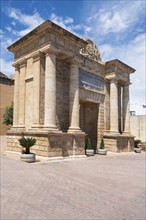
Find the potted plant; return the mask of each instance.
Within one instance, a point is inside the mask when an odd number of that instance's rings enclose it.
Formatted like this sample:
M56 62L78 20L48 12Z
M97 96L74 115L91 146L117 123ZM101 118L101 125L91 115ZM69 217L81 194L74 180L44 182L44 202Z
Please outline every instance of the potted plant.
M141 147L140 146L141 140L137 139L138 140L134 140L134 152L137 153L141 153Z
M36 139L31 137L25 137L23 136L18 140L20 145L24 148L26 149L22 149L22 153L21 160L27 162L34 162L35 160L35 154L30 152L30 147L34 146L36 143Z
M93 150L90 138L87 138L86 147L86 155L89 156L93 156L94 154L94 148Z
M104 139L102 137L101 141L100 146L98 150L98 154L105 155L107 154L107 150L105 148L104 143Z

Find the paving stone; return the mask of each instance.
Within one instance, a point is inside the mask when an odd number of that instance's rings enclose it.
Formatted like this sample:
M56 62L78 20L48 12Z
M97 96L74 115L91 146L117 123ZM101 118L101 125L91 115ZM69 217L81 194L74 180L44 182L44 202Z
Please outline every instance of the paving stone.
M83 159L62 160L55 162L46 161L29 164L16 159L3 156L1 158L1 220L53 220L71 220L81 219L90 220L94 219L99 220L143 220L146 218L145 211L145 203L146 199L145 194L145 153L137 154L111 154L108 156L96 156Z

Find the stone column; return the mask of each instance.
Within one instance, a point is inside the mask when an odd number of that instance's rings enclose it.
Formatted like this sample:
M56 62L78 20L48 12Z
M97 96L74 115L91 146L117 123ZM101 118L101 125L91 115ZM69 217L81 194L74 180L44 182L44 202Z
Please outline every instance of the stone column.
M14 91L14 105L13 120L13 127L18 127L19 121L18 122L19 116L19 76L20 72L19 65L15 65L15 76Z
M104 107L104 114L105 128L105 132L108 131L109 133L110 127L110 84L108 80L105 80L105 97L104 101L105 99L104 104L105 102Z
M69 96L69 118L70 126L68 132L80 131L79 122L79 79L78 64L76 60L73 60L71 64L70 65L70 79Z
M121 85L118 85L118 124L120 134L122 131L122 112L121 107L122 109L121 100Z
M42 54L39 52L38 52L33 55L33 123L32 127L39 127L40 123L40 91L41 75L41 64Z
M56 57L52 50L48 52L46 52L45 57L46 55L45 72L45 112L44 123L44 127L52 130L53 129L57 129L56 122Z
M22 60L24 61L21 61L20 66L20 71L19 86L19 127L25 127L25 83L26 67L26 60Z
M130 110L129 95L129 85L127 85L123 87L123 121L124 129L124 133L130 134Z
M115 133L119 132L118 131L118 90L117 83L116 79L111 79L110 86L110 132Z

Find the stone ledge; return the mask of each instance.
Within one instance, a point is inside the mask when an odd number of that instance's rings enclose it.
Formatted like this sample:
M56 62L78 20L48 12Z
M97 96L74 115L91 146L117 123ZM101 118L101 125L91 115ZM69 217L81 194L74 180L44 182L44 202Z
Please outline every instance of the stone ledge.
M57 157L48 157L40 156L36 155L36 162L58 162L65 161L69 161L77 159L85 159L88 157L85 155L73 155L66 157L59 156ZM14 159L19 160L21 156L21 153L13 151L4 151L2 155L3 156Z

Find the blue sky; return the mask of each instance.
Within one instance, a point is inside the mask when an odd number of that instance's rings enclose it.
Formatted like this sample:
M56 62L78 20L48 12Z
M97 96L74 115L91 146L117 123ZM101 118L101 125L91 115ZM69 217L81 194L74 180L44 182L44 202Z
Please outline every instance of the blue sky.
M117 58L136 69L135 73L131 75L131 80L132 84L130 88L131 110L135 110L137 114L145 114L145 110L142 107L146 100L145 91L145 80L146 66L145 62L146 32L145 34L146 26L146 0L127 0L129 1L109 0L105 1L91 0L88 1L84 0L65 0L67 1L59 0L34 0L36 1L27 0L23 1L19 0L15 1L11 0L12 1L1 0L1 25L0 29L1 49L1 55L0 59L1 65L1 71L8 76L15 72L11 65L13 62L13 54L8 51L7 47L33 29L44 21L48 19L67 29L80 37L87 37L93 40L99 49L102 57L102 60L105 61Z

